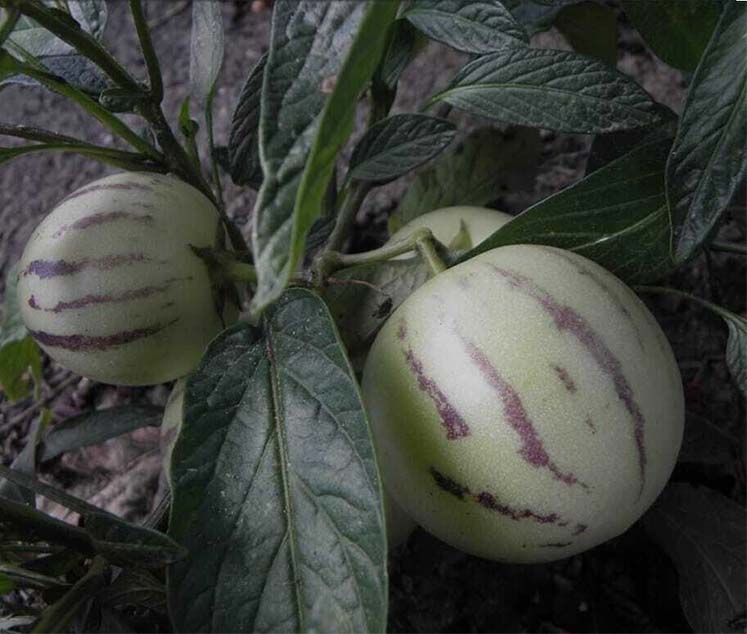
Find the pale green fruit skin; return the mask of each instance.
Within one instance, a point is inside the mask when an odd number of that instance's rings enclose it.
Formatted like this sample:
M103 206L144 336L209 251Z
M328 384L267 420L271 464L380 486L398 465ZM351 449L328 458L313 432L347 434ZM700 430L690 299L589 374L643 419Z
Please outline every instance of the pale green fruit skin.
M24 322L42 348L61 365L79 374L108 384L141 385L161 383L185 375L197 364L208 342L224 328L224 321L232 318L230 307L222 316L216 310L208 268L190 247L213 247L222 230L217 210L203 194L186 183L164 175L137 173L121 173L92 182L67 197L42 221L29 240L19 265L18 297Z
M492 250L445 271L422 286L395 311L375 340L363 371L362 391L374 435L383 480L398 483L391 491L399 504L426 530L457 548L481 557L510 562L543 562L577 554L622 533L652 504L672 472L683 436L684 404L680 374L666 338L650 312L627 286L593 262L574 254L549 247L517 245Z
M389 244L399 241L408 237L418 229L423 228L429 228L436 239L444 245L449 246L459 233L463 221L469 235L472 246L476 246L504 225L514 217L509 214L484 207L466 206L455 206L438 209L417 217L396 231L389 240ZM395 259L403 259L412 256L404 255Z

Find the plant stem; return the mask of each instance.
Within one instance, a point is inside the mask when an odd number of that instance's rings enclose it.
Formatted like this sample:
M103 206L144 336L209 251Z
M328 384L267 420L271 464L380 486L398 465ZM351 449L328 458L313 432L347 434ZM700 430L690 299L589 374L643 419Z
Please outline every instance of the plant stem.
M347 192L343 193L343 202L334 228L328 240L325 251L339 251L342 246L354 223L358 211L362 203L373 186L371 183L360 181L354 181L349 187Z
M718 241L714 241L710 244L710 248L713 250L729 253L733 253L743 255L747 255L747 245L740 243L735 243Z
M141 49L145 60L148 73L150 90L150 97L155 103L160 105L163 99L163 84L161 71L157 55L154 48L145 16L143 10L141 0L129 0L131 13L139 39Z
M667 287L637 285L632 288L637 292L664 295L671 295L691 301L723 317L733 317L732 313L715 304L704 299L681 290Z
M143 92L140 85L106 48L101 45L93 36L51 11L37 0L0 0L0 6L14 6L24 15L32 19L61 39L72 46L82 55L90 60L98 66L117 84L121 87L136 93Z
M41 618L33 628L32 634L42 634L65 631L67 626L74 617L82 604L98 592L102 586L102 577L107 567L106 561L98 556L93 559L91 566L85 575L55 603L47 608L42 614Z
M8 15L2 26L0 29L0 47L3 44L13 31L20 17L20 11L14 6L8 10Z

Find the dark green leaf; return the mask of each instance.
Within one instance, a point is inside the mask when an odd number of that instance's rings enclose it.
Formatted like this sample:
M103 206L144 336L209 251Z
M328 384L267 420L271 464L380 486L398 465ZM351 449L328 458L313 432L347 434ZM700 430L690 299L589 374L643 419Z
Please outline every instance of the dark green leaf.
M735 459L739 442L738 438L734 437L706 418L687 411L683 442L678 458L678 462L690 462L714 465L720 465L727 464Z
M727 2L713 36L695 73L667 167L667 192L673 229L672 251L676 262L685 261L695 253L728 205L747 172L747 153L744 148L747 132L747 3Z
M386 551L380 489L373 448L357 385L325 303L309 290L290 289L264 313L261 332L244 323L225 331L211 344L200 366L188 381L183 424L172 458L173 504L169 532L190 551L189 557L169 568L169 607L176 631L248 632L253 631L328 631L383 632L386 621Z
M747 320L734 314L728 316L722 314L727 324L729 331L729 336L727 341L726 356L727 364L736 383L743 393L747 394Z
M20 311L17 302L17 266L10 269L6 279L2 327L0 331L0 387L11 402L26 397L29 393L31 380L39 384L42 375L41 356L37 345L29 335L21 319Z
M306 235L320 213L328 183L333 173L338 152L351 133L359 96L369 82L383 54L389 28L397 13L399 2L367 3L321 3L310 0L295 2L282 0L275 5L271 45L264 77L260 127L261 158L265 177L256 205L253 243L258 282L252 306L255 311L261 310L281 294L303 255ZM324 91L332 93L325 99Z
M143 606L158 610L163 608L166 603L166 590L164 584L150 572L144 569L134 568L127 568L108 586L96 596L104 604L112 607Z
M529 208L460 259L465 260L479 253L508 244L542 244L572 250L597 262L628 282L642 282L663 276L673 268L668 246L670 231L664 187L664 171L671 140L658 136L638 146L628 153L567 188Z
M428 40L421 34L408 22L404 20L397 20L392 26L392 36L386 52L374 77L374 86L378 83L383 84L387 89L392 90L398 82L402 73L409 64L415 57L420 49L427 44Z
M448 88L432 98L430 102L444 101L469 113L503 122L568 132L589 133L605 133L651 125L658 120L654 103L648 94L630 78L602 63L572 52L524 48L506 48L497 52L477 58L462 68Z
M413 0L402 15L430 38L444 43L458 50L470 53L481 54L493 52L508 45L526 45L528 41L527 33L518 25L509 11L498 0Z
M679 592L683 610L694 631L719 633L734 631L734 620L744 617L747 588L745 582L745 533L744 529L745 509L713 490L675 483L667 488L644 519L647 530L672 559L679 573Z
M129 523L114 516L103 513L85 513L85 531L90 535L93 546L98 553L112 563L123 566L161 567L179 560L186 555L186 551L166 535L152 529Z
M502 0L502 4L510 11L518 23L524 27L530 36L549 29L551 27L556 16L563 7L563 4L553 5L548 5L534 2L531 0Z
M354 179L379 182L386 182L397 178L433 158L448 146L456 135L456 127L446 120L418 114L399 114L380 121L368 130L356 146L351 157L348 177Z
M617 14L612 8L600 5L594 2L588 1L564 7L555 18L555 26L566 38L576 52L597 58L615 68L617 60Z
M39 453L39 461L48 461L66 452L101 443L111 438L148 426L159 426L163 410L157 407L148 405L126 405L86 413L69 418L51 427L42 442Z
M668 64L685 71L694 71L707 44L718 20L720 2L711 0L624 0L623 5L625 12L648 45L658 57Z
M37 448L43 432L52 415L44 411L33 421L26 436L26 443L22 451L18 454L10 465L13 470L26 474L33 477L36 473L37 459ZM0 496L27 504L32 507L36 506L34 493L7 480L0 478Z
M394 233L398 228L420 215L439 208L457 205L486 205L496 199L506 190L532 189L541 151L538 130L526 128L514 129L504 132L487 126L474 131L454 150L440 156L418 176L408 189L399 206L389 219L390 233Z
M0 596L8 593L15 589L16 585L5 573L0 572Z
M224 37L222 11L222 3L218 0L202 0L192 3L192 22L190 68L191 95L197 107L206 110L211 107L216 82L221 69L224 53Z
M263 177L259 155L258 132L263 74L267 59L266 53L258 61L250 73L243 87L232 119L228 150L230 162L230 174L234 183L238 185L248 185L256 189L261 185Z
M411 293L428 279L431 271L421 258L416 256L410 258L384 261L379 263L352 267L337 272L324 291L324 297L337 324L342 339L355 365L364 357L377 332L392 313Z
M14 565L4 562L0 562L0 574L16 586L41 589L53 587L64 587L70 585L58 578L52 577L31 571L22 567Z

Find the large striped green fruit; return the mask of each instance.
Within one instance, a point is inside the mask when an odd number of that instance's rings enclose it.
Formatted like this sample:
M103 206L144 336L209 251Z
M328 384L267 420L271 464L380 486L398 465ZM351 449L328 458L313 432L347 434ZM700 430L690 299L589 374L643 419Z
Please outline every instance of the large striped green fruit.
M430 229L436 239L446 246L465 250L476 246L514 217L504 212L482 207L468 206L454 206L442 208L420 215L399 229L390 237L389 244L407 238L417 229L426 228ZM396 259L403 259L411 256L406 255Z
M181 379L175 383L165 408L161 426L161 433L160 446L164 469L169 487L172 487L170 472L170 466L172 453L183 419L184 400L186 384L186 379ZM405 541L415 528L415 524L385 490L384 492L384 504L389 548L393 549Z
M398 484L390 489L397 501L423 528L456 547L481 557L511 562L542 562L582 552L623 532L649 507L664 486L674 466L682 439L684 412L681 378L668 342L650 312L629 288L599 265L575 254L550 247L517 245L492 250L443 272L418 289L396 310L375 339L364 369L362 387L384 480Z
M190 248L215 246L223 232L217 210L203 194L186 183L167 176L141 173L121 173L95 181L69 195L46 217L31 236L19 265L18 297L24 323L41 347L61 365L79 374L102 382L126 385L148 385L167 381L186 374L197 364L208 342L224 328L225 318L235 318L236 310L229 301L223 303L214 291L206 264Z

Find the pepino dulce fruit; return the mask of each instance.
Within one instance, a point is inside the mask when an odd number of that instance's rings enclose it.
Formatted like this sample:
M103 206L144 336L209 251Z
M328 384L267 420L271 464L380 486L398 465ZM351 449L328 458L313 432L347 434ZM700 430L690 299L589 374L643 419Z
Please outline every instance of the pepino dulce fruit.
M202 193L182 181L163 175L140 173L121 173L92 182L68 196L46 217L31 236L19 265L18 295L23 321L40 346L61 365L79 374L102 382L125 385L144 385L160 383L185 375L197 364L208 342L238 315L235 306L216 289L204 262L192 249L221 245L224 231L216 208Z
M506 562L544 562L577 554L620 534L636 521L658 496L672 472L682 440L684 412L681 378L668 342L651 313L628 287L600 266L576 254L550 247L521 245L494 249L441 273L418 289L396 310L375 339L364 368L362 387L383 476L397 502L422 527L457 548L478 556Z

